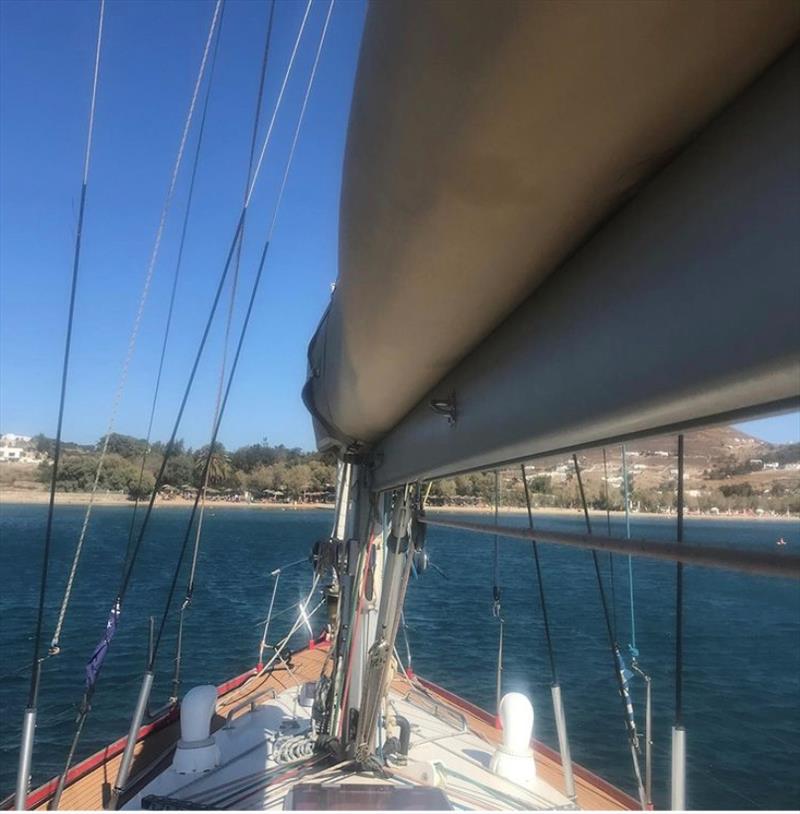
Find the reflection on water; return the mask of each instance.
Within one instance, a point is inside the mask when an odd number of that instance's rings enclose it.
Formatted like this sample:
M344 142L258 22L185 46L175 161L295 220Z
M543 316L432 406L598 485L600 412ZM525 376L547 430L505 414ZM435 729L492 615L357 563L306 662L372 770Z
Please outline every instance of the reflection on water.
M799 808L800 788L796 767L800 761L800 584L687 567L685 582L685 715L688 734L688 803L695 808ZM218 683L254 665L271 586L270 571L305 554L315 540L328 534L331 516L328 512L281 512L219 508L206 521L196 589L185 632L184 689L198 683ZM446 580L432 569L410 583L406 616L415 670L485 708L492 710L498 627L491 615L492 538L452 530L431 529L427 537L431 558L447 575ZM574 760L632 792L630 761L590 553L543 545L540 551ZM83 664L102 631L119 576L129 517L128 508L98 507L95 513L64 633L62 654L45 665L35 757L36 783L61 769L83 680ZM161 613L187 512L166 507L154 517L100 684L79 755L87 755L126 732L144 664L148 615ZM7 580L0 598L1 697L0 786L5 793L13 788L17 743L27 683L45 512L44 506L3 506L0 512L0 567ZM537 736L555 747L547 661L529 542L505 539L501 546L502 604L506 623L504 689L526 691L534 700ZM654 781L656 806L668 803L668 755L673 696L674 565L637 560L633 563L636 640L642 666L653 678L655 745ZM687 524L687 540L773 546L779 537L800 548L798 523L696 521ZM48 615L50 631L82 517L81 506L58 509ZM616 628L623 650L632 641L627 558L613 558ZM283 575L276 608L296 603L309 587L309 570L297 567ZM175 628L162 648L153 706L167 699ZM634 520L633 534L668 540L675 532L670 520ZM538 517L541 527L581 531L581 517ZM634 681L637 723L643 727L643 687ZM609 559L600 555L610 597ZM525 523L517 514L503 522Z

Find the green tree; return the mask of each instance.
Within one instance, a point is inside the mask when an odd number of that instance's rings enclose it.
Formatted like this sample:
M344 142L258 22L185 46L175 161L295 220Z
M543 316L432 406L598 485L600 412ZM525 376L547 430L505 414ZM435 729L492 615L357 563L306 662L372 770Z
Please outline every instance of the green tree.
M231 456L231 462L232 466L245 472L249 473L260 467L268 466L276 462L277 458L276 450L269 446L265 437L262 442L263 443L250 445L237 449Z
M147 441L144 439L138 439L131 436L115 433L111 433L108 437L107 453L116 454L128 459L136 458L140 459L147 449ZM105 435L99 439L95 449L100 452L105 442Z
M208 465L208 485L218 487L224 484L230 473L230 459L221 443L217 442L210 457ZM194 458L194 485L200 488L203 484L201 482L210 447L206 446L196 452Z
M155 486L155 477L149 472L144 472L140 483L138 477L129 483L128 492L128 497L133 500L137 499L141 500L149 498Z
M171 457L167 462L164 474L164 483L177 487L181 487L192 483L194 474L194 461L191 456L184 454L180 454Z
M305 492L309 490L311 485L311 468L306 464L297 464L287 468L284 479L285 485L285 490L292 499L296 500L301 498Z
M552 484L552 478L547 475L537 475L528 479L529 490L533 493L540 494L546 494L550 493Z
M248 489L255 494L260 494L267 490L274 490L274 472L272 467L268 466L260 466L245 476L245 483Z
M31 439L31 443L37 452L46 454L52 457L54 449L55 443L54 439L49 438L40 433L36 435Z

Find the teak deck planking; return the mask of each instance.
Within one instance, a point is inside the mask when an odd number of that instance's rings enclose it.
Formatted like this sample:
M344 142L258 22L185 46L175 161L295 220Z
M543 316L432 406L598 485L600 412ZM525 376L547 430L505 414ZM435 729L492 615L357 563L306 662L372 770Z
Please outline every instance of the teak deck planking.
M220 696L211 731L219 729L224 723L225 717L234 706L261 691L273 687L277 692L295 685L295 679L310 681L318 679L327 651L327 644L293 653L291 674L284 669L278 669L265 676L256 678L252 670L217 688ZM74 767L58 807L63 810L101 810L107 805L120 763L125 742L124 737ZM179 722L175 713L141 729L135 751L130 784L133 793L169 764L179 736ZM636 800L576 764L574 769L578 806L590 810L625 810L639 808ZM473 731L491 743L498 743L503 738L489 714L430 682L418 678L419 683L442 703L462 713ZM543 744L534 742L538 775L559 791L565 789L559 755ZM47 809L57 781L53 780L31 793L28 806L37 809ZM401 694L413 687L405 677L396 677L391 689ZM246 705L238 715L248 711Z

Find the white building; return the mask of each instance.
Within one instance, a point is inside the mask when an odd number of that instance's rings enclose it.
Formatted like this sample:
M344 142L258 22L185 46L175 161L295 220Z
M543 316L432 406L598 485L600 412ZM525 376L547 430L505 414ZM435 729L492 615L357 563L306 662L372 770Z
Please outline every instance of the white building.
M5 433L0 438L0 462L13 463L37 463L46 457L32 448L30 442L32 437L19 435L12 433Z
M13 433L6 433L1 435L0 436L0 446L19 446L22 444L26 444L31 441L31 437L29 436L18 435Z

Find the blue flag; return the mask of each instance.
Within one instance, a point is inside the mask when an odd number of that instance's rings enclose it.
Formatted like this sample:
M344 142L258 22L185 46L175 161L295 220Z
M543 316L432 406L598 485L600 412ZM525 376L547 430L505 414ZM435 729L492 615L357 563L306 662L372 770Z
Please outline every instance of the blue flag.
M118 620L120 613L120 603L118 598L114 604L110 612L103 637L94 650L85 668L86 680L86 688L87 692L91 692L97 679L105 658L112 639L116 631Z

